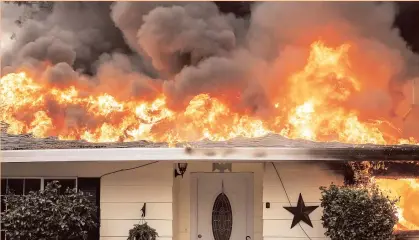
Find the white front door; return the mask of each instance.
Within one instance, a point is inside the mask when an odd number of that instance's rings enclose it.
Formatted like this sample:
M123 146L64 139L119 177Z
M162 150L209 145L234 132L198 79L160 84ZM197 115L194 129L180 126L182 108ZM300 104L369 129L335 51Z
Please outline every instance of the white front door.
M253 175L250 173L192 173L191 210L191 225L192 229L191 234L191 240L253 240Z

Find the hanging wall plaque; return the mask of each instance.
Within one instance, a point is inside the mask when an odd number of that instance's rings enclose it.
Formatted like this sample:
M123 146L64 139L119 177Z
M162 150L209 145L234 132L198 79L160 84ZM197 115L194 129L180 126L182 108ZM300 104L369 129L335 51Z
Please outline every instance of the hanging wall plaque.
M219 170L219 172L223 173L226 171L224 170L229 170L229 172L232 172L232 163L213 163L212 166L212 170L213 172L217 170Z

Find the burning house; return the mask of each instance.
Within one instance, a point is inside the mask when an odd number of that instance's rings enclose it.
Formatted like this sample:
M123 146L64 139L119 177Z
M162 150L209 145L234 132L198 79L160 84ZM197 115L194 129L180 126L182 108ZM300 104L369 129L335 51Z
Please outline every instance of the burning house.
M158 231L161 240L211 239L216 235L221 239L272 240L304 238L326 239L321 222L322 209L317 208L310 215L312 226L303 223L290 228L294 216L283 207L295 206L300 195L308 205L319 205L320 187L333 183L342 184L349 176L340 166L345 161L384 161L385 168L374 172L371 178L383 189L401 198L396 232L409 239L418 239L419 223L419 123L419 90L418 57L394 25L399 7L391 3L357 2L259 2L240 10L249 13L242 16L226 11L224 7L211 2L56 2L51 5L2 4L2 46L1 103L2 195L6 187L21 194L44 187L51 180L59 180L64 187L74 187L91 193L100 210L100 228L91 234L90 239L113 240L127 239L129 229L141 219L143 212L147 222ZM215 206L229 206L229 224L221 227L211 221L220 217ZM230 238L223 238L226 231Z

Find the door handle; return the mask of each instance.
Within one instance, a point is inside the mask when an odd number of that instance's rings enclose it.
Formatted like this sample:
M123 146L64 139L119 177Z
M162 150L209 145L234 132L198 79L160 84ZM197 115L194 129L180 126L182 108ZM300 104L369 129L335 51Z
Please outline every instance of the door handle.
M198 237L199 239L203 237L202 236L201 234L198 234Z
M252 238L250 236L246 236L246 240L250 240Z

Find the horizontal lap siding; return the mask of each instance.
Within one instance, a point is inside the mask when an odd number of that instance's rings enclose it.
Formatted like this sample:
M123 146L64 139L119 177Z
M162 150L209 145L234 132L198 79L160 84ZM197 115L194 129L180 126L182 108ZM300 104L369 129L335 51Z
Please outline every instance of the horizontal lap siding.
M136 220L140 219L140 215L137 213L141 212L141 207L142 209L144 203L126 203L116 202L110 203L102 202L102 208L101 215L102 219L111 219L132 220ZM172 220L172 216L169 216L166 214L172 212L172 203L152 203L148 202L146 205L146 219L157 220L168 220L168 219Z
M266 163L264 172L263 191L263 240L294 240L307 239L304 230L311 239L327 239L324 235L325 231L321 224L322 209L319 207L309 215L313 225L313 228L302 222L300 223L301 227L297 224L292 230L290 227L294 216L282 207L289 206L289 202L274 168L271 163ZM343 176L335 171L320 163L307 163L286 162L282 163L276 163L275 165L279 173L291 202L292 206L296 206L300 192L302 195L306 206L320 206L320 194L319 186L327 186L332 182L339 184L343 182ZM270 209L266 208L266 202L270 202Z
M146 167L105 176L102 180L101 193L101 240L115 240L126 239L130 230L134 224L138 224L141 218L141 209L146 202L146 215L145 219L150 226L156 229L159 235L160 240L172 240L173 213L172 209L173 195L173 164L169 163L157 163Z
M130 203L140 202L153 203L166 203L172 201L172 188L169 186L106 186L106 185L102 187L101 196L101 202L105 203L109 202ZM143 183L147 185L147 182Z
M134 225L140 222L137 220L110 220L102 219L101 226L101 236L106 237L127 237L129 231ZM167 237L171 238L172 234L172 220L146 220L149 226L156 229L160 237Z

